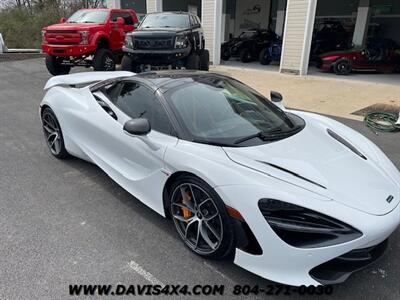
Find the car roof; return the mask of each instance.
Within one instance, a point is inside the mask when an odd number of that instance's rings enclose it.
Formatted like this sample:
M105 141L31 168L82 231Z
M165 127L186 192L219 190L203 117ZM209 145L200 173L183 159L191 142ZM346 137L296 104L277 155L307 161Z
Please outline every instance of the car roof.
M180 14L187 15L192 14L193 16L193 13L182 11L166 11L164 12L155 12L149 13L146 15L159 14Z
M171 88L184 84L194 82L194 78L210 79L221 78L231 78L216 72L211 72L191 70L167 70L165 71L156 71L140 73L133 77L133 79L138 79L151 87L155 90L159 90L163 93L167 92Z

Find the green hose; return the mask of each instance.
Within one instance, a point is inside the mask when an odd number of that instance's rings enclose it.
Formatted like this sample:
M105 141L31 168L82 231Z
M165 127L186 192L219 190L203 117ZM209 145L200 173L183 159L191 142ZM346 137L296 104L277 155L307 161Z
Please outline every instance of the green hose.
M383 112L373 112L368 114L367 114L364 119L364 124L368 127L377 132L395 132L400 131L400 125L396 123L399 117L389 113Z

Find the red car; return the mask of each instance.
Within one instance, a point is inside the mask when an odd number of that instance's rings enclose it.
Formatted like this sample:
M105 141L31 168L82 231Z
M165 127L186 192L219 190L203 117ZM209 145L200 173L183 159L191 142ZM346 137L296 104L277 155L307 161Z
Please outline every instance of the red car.
M139 22L135 11L130 9L83 9L76 12L68 19L62 18L59 23L43 28L42 33L42 50L47 54L46 59L46 64L47 68L52 75L68 74L73 66L83 66L88 67L93 66L95 71L110 71L115 70L115 65L122 57L122 48L125 38L126 33L134 30Z
M370 71L388 73L399 71L400 63L400 49L394 41L388 40L378 42L369 42L367 49L353 49L342 51L330 52L320 55L317 61L317 67L323 71L332 72L338 75L347 75L354 71Z

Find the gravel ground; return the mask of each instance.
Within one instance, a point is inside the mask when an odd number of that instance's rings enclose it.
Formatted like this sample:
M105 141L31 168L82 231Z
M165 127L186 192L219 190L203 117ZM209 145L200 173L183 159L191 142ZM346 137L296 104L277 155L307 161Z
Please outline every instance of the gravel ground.
M264 288L271 282L254 275L228 262L206 261L188 251L179 240L171 222L160 217L122 189L97 167L77 159L62 161L53 158L47 149L44 141L38 114L38 107L43 94L42 88L49 77L42 59L0 63L0 266L0 299L68 299L68 284L147 284L151 282L161 282L167 284L224 284L226 288L226 299L232 299L230 291L235 284L259 285ZM391 238L388 251L382 259L368 268L355 274L345 283L334 287L333 295L325 298L330 299L400 299L399 279L400 273L400 233L398 229ZM377 143L400 169L400 154L399 135L375 135L359 121L337 118L343 122L359 131ZM282 298L305 298L293 296L282 296Z

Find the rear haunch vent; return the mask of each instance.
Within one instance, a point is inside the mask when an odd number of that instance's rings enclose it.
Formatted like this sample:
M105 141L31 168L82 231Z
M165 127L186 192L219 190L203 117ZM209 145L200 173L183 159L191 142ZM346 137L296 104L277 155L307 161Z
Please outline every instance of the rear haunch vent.
M324 189L326 189L326 187L309 179L302 176L294 172L281 167L274 164L262 161L258 161L264 164L268 165L275 168L290 174L301 179L318 186Z
M348 148L353 152L365 160L367 160L367 158L357 149L351 144L343 138L331 130L329 129L327 129L328 134L333 138Z

